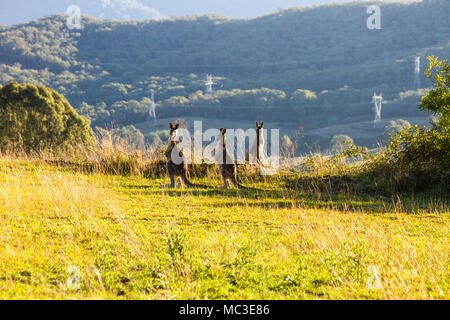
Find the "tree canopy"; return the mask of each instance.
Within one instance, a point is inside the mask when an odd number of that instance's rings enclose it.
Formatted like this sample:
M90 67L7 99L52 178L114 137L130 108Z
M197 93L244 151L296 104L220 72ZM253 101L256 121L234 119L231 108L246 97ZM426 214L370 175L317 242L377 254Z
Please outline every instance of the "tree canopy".
M25 152L34 151L54 150L62 148L93 144L95 140L89 121L85 118L79 115L63 96L51 89L45 87L28 84L18 84L14 82L0 88L0 148L11 146L22 148Z
M425 73L434 83L435 88L426 94L422 99L421 104L421 108L435 113L439 118L437 122L437 128L447 135L450 135L450 93L449 89L450 85L450 67L447 59L440 60L434 56L429 56L429 65Z

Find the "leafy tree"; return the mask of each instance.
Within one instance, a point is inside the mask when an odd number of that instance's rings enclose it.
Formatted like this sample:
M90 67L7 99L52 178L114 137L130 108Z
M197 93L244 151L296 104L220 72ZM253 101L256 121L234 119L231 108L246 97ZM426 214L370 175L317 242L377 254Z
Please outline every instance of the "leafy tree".
M143 150L145 146L145 140L144 136L139 129L138 129L132 125L128 126L124 126L119 129L113 129L113 134L118 141L122 141L124 143L129 147L132 149L139 149Z
M331 148L333 152L341 152L347 149L349 145L353 144L354 142L352 138L346 135L334 135L331 140L331 144L332 148Z
M77 113L62 95L49 88L27 84L18 84L14 82L0 88L0 148L11 146L19 147L27 152L32 151L55 150L59 148L94 145L95 139L89 121Z
M388 153L395 164L404 167L422 170L430 169L436 169L443 172L450 170L450 140L448 135L444 135L435 129L429 130L416 126L408 127L398 132L398 134L392 137L388 146Z
M396 120L391 120L385 127L385 133L390 134L395 134L405 128L409 127L410 125L411 124L407 121L402 119L398 119L395 121Z
M450 67L447 60L445 59L441 61L435 56L428 57L429 65L425 73L434 83L434 89L429 92L422 98L420 107L425 110L435 113L439 118L436 124L436 129L446 135L450 135L450 94L449 90L450 82Z
M439 61L435 56L429 56L429 66L425 73L434 83L435 88L426 94L422 99L420 107L436 114L439 118L432 129L420 128L417 126L405 128L392 138L388 147L388 154L390 154L393 162L401 166L417 170L425 170L430 169L441 173L448 176L450 168L450 134L449 130L450 124L450 95L449 91L450 77L450 69L447 60Z
M284 135L281 139L281 143L282 149L284 155L289 158L295 154L295 148L294 144L288 135Z
M164 143L160 136L157 132L150 132L147 138L150 144L153 145L159 146L164 144Z
M291 100L295 103L301 104L303 103L307 103L317 99L317 96L315 92L309 90L303 89L297 89L292 95Z

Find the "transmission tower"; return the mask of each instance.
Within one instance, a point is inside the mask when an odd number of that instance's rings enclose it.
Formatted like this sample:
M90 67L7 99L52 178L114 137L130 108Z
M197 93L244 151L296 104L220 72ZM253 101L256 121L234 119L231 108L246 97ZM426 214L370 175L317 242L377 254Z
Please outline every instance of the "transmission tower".
M381 111L383 100L382 94L381 93L378 97L375 92L372 100L374 103L375 116L374 123L374 127L379 127L381 124Z
M154 119L155 125L157 124L156 109L156 105L154 97L154 93L152 92L151 96L151 100L149 108L149 116Z
M206 87L205 92L207 94L212 94L213 92L213 85L217 84L213 81L213 79L212 75L208 74L206 75L205 86Z
M414 89L416 89L416 90L421 88L420 70L420 56L419 56L415 58L415 70L414 85Z

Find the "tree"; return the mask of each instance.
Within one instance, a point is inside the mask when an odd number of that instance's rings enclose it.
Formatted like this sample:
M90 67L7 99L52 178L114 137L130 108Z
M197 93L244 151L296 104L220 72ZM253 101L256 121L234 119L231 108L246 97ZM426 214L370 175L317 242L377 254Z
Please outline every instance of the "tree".
M159 133L154 132L150 132L148 135L148 140L151 145L159 146L164 144L162 140L158 134Z
M341 152L347 149L349 144L353 144L354 142L352 138L346 135L334 135L331 140L331 144L332 148L331 148L333 152Z
M294 103L299 104L309 103L313 100L317 100L317 96L315 92L309 90L303 89L297 89L292 95L291 99Z
M291 140L288 135L284 135L281 140L281 144L284 156L288 158L292 157L295 153L295 150L293 142Z
M431 169L442 173L442 177L448 176L450 169L450 107L450 96L449 92L450 76L450 69L447 60L439 61L435 56L430 56L428 69L424 72L434 83L435 88L429 92L422 98L420 108L432 112L439 117L430 131L427 127L421 128L417 126L405 128L392 138L388 147L388 152L397 164L418 170L424 170Z
M428 57L429 63L428 68L425 73L434 83L435 88L429 92L422 98L420 108L435 113L439 118L435 125L435 129L446 135L450 134L450 94L449 90L450 82L450 67L446 59L439 61L437 57L433 56Z
M385 133L390 134L395 134L405 128L409 127L410 125L411 124L407 121L402 119L397 119L396 121L392 120L385 126Z
M115 129L113 130L113 134L119 141L123 141L126 145L132 149L138 149L143 150L145 146L145 140L144 136L139 129L138 129L132 125L128 125L130 126L126 126L119 128L121 129Z
M26 152L33 151L54 150L67 147L76 147L81 145L90 146L96 142L88 119L79 115L63 96L51 89L45 87L28 84L18 84L14 82L0 88L0 148L4 149L9 146L20 147Z

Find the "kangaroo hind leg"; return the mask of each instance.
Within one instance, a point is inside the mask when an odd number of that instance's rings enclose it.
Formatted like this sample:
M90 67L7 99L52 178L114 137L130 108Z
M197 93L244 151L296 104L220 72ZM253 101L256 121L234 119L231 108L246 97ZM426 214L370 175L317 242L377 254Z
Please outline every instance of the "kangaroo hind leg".
M223 177L223 188L225 189L229 189L230 187L228 179L224 176Z
M182 177L183 183L189 188L194 188L195 186L194 184L189 181L186 175L186 173L184 173Z
M161 188L175 188L175 178L174 176L170 176L171 183L168 185L162 185Z
M234 186L240 189L248 189L248 188L238 183L234 177L233 179L231 179L232 182Z

